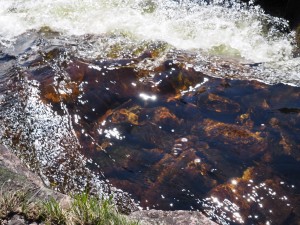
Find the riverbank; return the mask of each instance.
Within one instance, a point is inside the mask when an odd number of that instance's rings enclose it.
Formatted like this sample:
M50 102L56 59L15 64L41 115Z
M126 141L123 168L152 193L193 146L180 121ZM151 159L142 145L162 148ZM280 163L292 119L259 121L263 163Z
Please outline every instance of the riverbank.
M0 184L1 188L0 197L0 205L12 205L11 203L16 204L18 200L21 205L11 208L11 211L3 212L4 206L0 210L0 224L5 225L39 225L48 224L37 214L39 209L34 207L39 202L46 202L50 199L56 199L62 209L66 210L70 206L72 199L68 196L52 190L44 186L42 180L35 174L30 171L27 167L23 165L21 161L3 145L0 145ZM200 212L183 211L181 210L177 211L145 210L134 212L128 216L126 216L124 221L138 221L138 224L142 225L161 224L176 224L180 225L189 224L197 224L212 225L216 224L210 220ZM3 202L3 196L12 193L11 198L6 198L6 203ZM24 203L28 204L28 214L24 213ZM24 194L24 200L18 199L18 194Z

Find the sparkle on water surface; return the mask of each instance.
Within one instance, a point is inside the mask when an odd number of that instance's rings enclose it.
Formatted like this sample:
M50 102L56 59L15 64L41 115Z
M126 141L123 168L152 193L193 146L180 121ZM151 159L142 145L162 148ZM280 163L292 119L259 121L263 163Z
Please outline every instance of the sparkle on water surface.
M0 0L0 46L9 49L14 49L14 40L23 33L32 29L38 30L48 28L61 34L67 43L72 37L78 37L76 56L86 58L104 58L108 56L115 58L125 58L138 50L138 46L143 44L149 46L153 43L162 43L163 47L157 60L140 62L136 69L153 69L169 55L182 51L188 52L191 58L185 64L186 68L190 67L216 77L225 77L241 79L254 79L273 84L281 82L300 87L300 58L293 58L294 42L294 33L283 33L278 28L288 26L286 21L266 15L260 7L249 6L233 1L215 1L211 5L205 1L139 0L107 1L85 0L43 0L39 1L27 0ZM27 136L22 138L32 144L35 150L36 162L26 162L36 167L46 183L64 182L63 176L73 164L72 160L77 160L78 169L71 175L70 184L82 186L92 180L101 193L110 188L103 180L105 176L94 173L85 167L89 163L101 169L101 165L79 153L70 152L65 149L77 149L81 147L73 126L80 124L83 119L89 119L87 115L82 118L78 115L70 116L65 104L60 104L65 114L59 115L48 105L39 100L38 81L25 81L26 91L29 95L24 110L24 124L13 122L18 117L16 109L12 108L4 112L8 115L6 120L13 124L12 130L26 129L34 131L25 132ZM182 189L183 196L193 198L204 210L207 214L223 225L229 222L242 223L248 218L243 218L240 210L238 198L242 198L260 208L265 208L264 199L269 198L286 203L286 207L290 207L289 199L285 195L279 196L268 184L249 179L248 183L233 178L227 182L236 198L236 202L213 195L204 199L199 199L187 189ZM120 141L128 141L126 135L110 121L103 120L97 128L98 135L110 140L107 145L111 146ZM186 150L190 140L189 136L178 139L170 150L173 156L177 157ZM146 92L141 92L136 97L143 101L145 105L160 102L159 96ZM121 65L101 66L89 63L88 68L97 71L104 76ZM205 78L202 82L181 91L181 95L196 93L210 78ZM72 90L63 82L59 82L57 92L62 95L72 94ZM83 105L88 103L82 96L89 82L81 82L79 89L82 95L78 96L78 102ZM103 145L100 146L87 130L82 129L81 133L91 140L92 145L96 145L107 154ZM53 181L47 178L47 173L57 166L57 162L61 162L57 174L53 174ZM99 39L86 40L81 44L80 37L87 34L99 35ZM50 66L57 72L57 79L62 72L58 60ZM190 165L201 167L203 159L195 156ZM249 214L250 221L259 221L261 215ZM294 185L280 181L280 185L294 190ZM167 204L173 209L180 200L174 199ZM90 174L88 178L83 177L79 182L76 177L84 173ZM238 193L239 185L246 187L242 196ZM222 64L233 63L224 73ZM8 145L14 145L12 139L2 141ZM170 133L175 135L178 130L168 127ZM132 88L138 87L139 82L131 82ZM126 65L130 67L137 62L129 61ZM153 86L159 85L163 80L153 82ZM166 199L167 194L161 193L161 200ZM5 98L1 97L0 104L5 103ZM253 68L244 64L256 64ZM176 71L171 69L167 77ZM237 70L241 71L237 76L233 73ZM267 209L269 214L273 213L272 209ZM162 130L167 129L163 126L158 127ZM111 80L112 86L117 81ZM211 168L213 174L217 169ZM273 224L268 220L265 224ZM212 73L211 65L215 66ZM2 139L7 134L1 134ZM153 205L154 209L160 205ZM95 113L95 108L90 109ZM70 143L75 146L70 148ZM132 156L127 154L127 159ZM113 163L115 158L110 158ZM110 86L105 89L110 90Z

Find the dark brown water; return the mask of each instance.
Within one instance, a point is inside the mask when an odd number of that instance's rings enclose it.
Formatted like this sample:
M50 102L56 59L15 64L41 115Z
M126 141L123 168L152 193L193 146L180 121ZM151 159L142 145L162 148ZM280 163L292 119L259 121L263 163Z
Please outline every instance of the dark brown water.
M242 64L234 60L219 59L214 62L203 62L204 68L201 73L188 65L194 60L194 55L188 52L171 51L161 60L160 53L165 50L162 44L148 45L132 56L117 59L113 57L99 58L80 57L80 42L98 37L78 37L65 41L54 33L32 33L22 35L13 49L1 50L1 130L2 142L9 146L33 169L39 173L47 184L59 190L67 192L76 189L82 189L87 186L102 193L118 193L126 200L129 194L141 207L169 210L202 210L221 224L297 224L300 219L300 134L300 88L282 84L269 85L256 81L237 79L241 73L251 74L256 65ZM227 78L215 78L211 76L221 70Z

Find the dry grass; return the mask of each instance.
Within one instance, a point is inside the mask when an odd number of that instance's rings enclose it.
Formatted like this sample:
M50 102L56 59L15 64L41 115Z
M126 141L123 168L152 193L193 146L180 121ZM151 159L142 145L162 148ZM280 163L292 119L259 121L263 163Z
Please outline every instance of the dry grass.
M67 208L62 208L59 202L53 198L40 202L31 198L27 198L31 195L24 189L15 191L9 190L4 190L2 185L0 192L0 219L8 219L17 214L24 216L25 220L33 222L39 222L43 221L46 225L137 225L137 222L130 221L124 216L119 213L113 203L112 198L106 199L100 199L94 196L91 196L87 193L83 193L72 196L72 200L70 206Z
M26 192L23 190L19 190L15 191L9 190L4 189L4 187L5 183L1 186L0 193L0 218L4 218L8 216L12 213L18 213L21 211L21 207L26 198Z

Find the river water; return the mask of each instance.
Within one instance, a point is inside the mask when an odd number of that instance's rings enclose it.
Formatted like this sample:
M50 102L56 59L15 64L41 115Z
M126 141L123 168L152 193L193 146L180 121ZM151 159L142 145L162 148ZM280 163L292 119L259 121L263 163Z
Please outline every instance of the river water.
M49 27L55 31L68 35L74 35L95 34L113 36L108 42L120 42L124 45L121 39L125 36L131 40L125 40L125 45L137 43L146 40L166 42L177 49L191 50L197 52L202 51L210 53L236 57L250 62L263 63L264 73L257 75L256 79L268 82L284 82L298 85L299 75L299 61L292 56L294 47L293 40L294 34L280 32L287 26L287 21L264 14L263 10L257 6L248 7L235 1L211 1L211 5L206 3L210 1L140 1L135 0L129 1L93 1L89 0L53 1L7 1L1 0L0 26L1 43L6 46L17 36L30 29L39 29L45 26ZM92 53L87 54L99 53L103 48L103 44L97 43L101 46L95 46Z
M106 1L96 0L0 0L0 16L1 84L0 88L1 118L1 142L8 146L33 170L39 174L47 185L64 192L82 190L87 187L101 194L114 193L124 205L138 203L142 208L201 210L221 224L294 224L300 219L299 198L299 178L300 140L296 133L300 131L300 58L296 57L295 33L288 30L288 21L268 15L258 6L242 4L237 1L171 0L110 0Z

